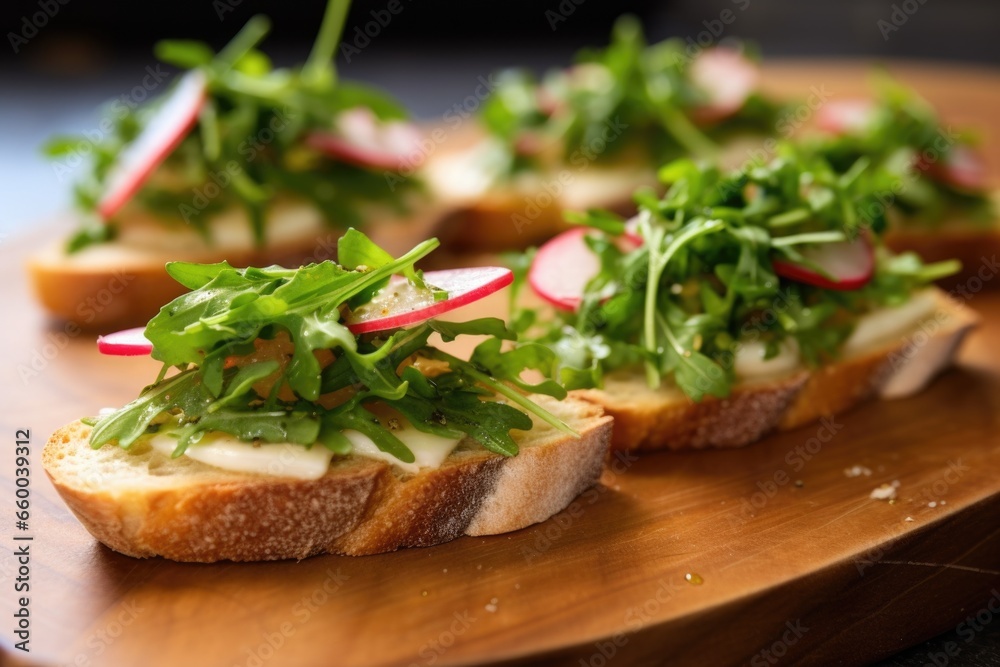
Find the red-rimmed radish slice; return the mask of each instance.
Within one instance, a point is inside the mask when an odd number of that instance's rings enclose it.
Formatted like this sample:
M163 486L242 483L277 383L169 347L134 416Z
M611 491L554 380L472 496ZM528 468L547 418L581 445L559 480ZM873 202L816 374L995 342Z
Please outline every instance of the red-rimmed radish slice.
M820 268L826 275L817 272L812 266L794 263L783 259L775 259L772 266L778 275L789 279L827 289L842 291L848 291L861 288L870 281L873 275L875 262L873 249L869 240L863 235L852 241L846 241L819 244L799 250L800 254L810 263Z
M337 160L365 168L396 170L406 167L415 155L419 155L420 143L422 136L419 130L410 123L399 121L381 122L370 109L359 107L341 113L338 117L333 131L314 130L305 136L306 145Z
M874 120L877 107L873 100L862 98L850 98L852 99L831 100L818 109L816 116L816 126L823 131L838 135L848 134L865 130Z
M562 233L547 242L538 249L528 275L529 284L541 298L562 310L572 311L579 308L587 283L600 272L599 257L586 245L585 236L593 231L586 228L574 228Z
M481 299L511 284L514 276L509 269L501 267L472 267L468 268L427 272L423 276L427 283L448 292L447 299L435 302L432 293L414 288L403 276L393 276L389 284L368 304L350 313L344 322L353 334L371 333L420 323ZM149 355L152 351L152 345L144 336L144 328L140 327L98 337L98 350L105 355L126 356Z
M145 327L137 327L98 337L97 343L98 349L102 354L118 356L138 356L151 354L153 346L144 335Z
M381 331L417 324L486 297L513 283L513 274L509 269L501 267L473 267L469 268L424 272L425 283L449 292L446 299L435 302L432 295L426 291L417 289L403 276L394 276L387 287L382 290L367 304L349 313L345 321L351 333L360 334Z
M134 195L157 167L175 150L196 123L207 94L207 82L204 72L193 70L182 76L167 98L134 140L122 150L111 170L105 191L98 203L97 210L102 219L107 220L113 217Z
M538 88L536 94L536 103L540 112L549 117L557 115L566 109L566 103L549 88L543 85Z
M704 125L716 123L737 113L757 88L760 74L758 66L738 51L730 48L716 47L701 54L691 65L691 77L696 86L704 92L708 98L707 102L691 110L691 116L696 123Z
M915 165L917 169L924 172L931 178L960 190L976 192L985 190L990 186L985 165L980 155L969 146L957 145L952 147L948 154L942 159L932 161L927 159L922 155L918 157Z
M644 239L641 235L639 230L640 224L640 218L637 214L625 222L625 230L622 236L624 240L634 248L641 247L644 243Z

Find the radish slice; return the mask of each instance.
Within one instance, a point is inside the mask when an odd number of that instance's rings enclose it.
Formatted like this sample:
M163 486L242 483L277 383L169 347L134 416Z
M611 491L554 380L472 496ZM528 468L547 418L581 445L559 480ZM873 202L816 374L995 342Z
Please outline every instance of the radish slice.
M987 189L989 185L985 165L980 155L968 146L957 145L951 149L945 158L932 161L927 159L922 155L917 158L915 165L917 169L924 172L933 179L963 191L979 192Z
M472 267L460 269L426 272L423 277L427 283L448 292L448 298L435 302L427 291L415 289L403 276L393 276L389 286L381 291L371 302L349 313L345 320L348 329L355 334L376 332L420 323L483 298L511 284L514 276L509 269L501 267ZM137 356L151 354L153 345L144 336L145 327L138 327L99 337L97 343L100 352L107 355L122 356Z
M871 100L862 98L854 98L850 99L829 101L816 112L816 126L823 131L838 135L843 135L864 131L874 120L877 108L875 103Z
M708 102L692 109L691 116L696 123L703 125L714 124L731 116L738 112L758 86L759 72L758 66L734 49L716 47L703 53L692 64L690 73L694 84L706 94Z
M201 70L192 70L181 77L174 89L135 139L122 150L109 176L107 187L97 206L97 210L102 219L109 220L130 200L152 173L178 146L195 124L207 95L207 79Z
M585 236L593 230L576 228L560 234L539 248L528 275L529 283L539 296L559 309L573 311L579 308L587 284L600 270L599 257L586 245ZM852 290L860 288L870 281L874 272L874 251L868 239L862 236L857 241L823 244L800 251L806 260L819 267L830 277L817 272L810 266L797 264L784 260L775 260L772 265L778 275L801 282L835 290ZM626 223L625 241L639 247L644 241L636 232L638 221L634 219Z
M144 335L145 327L137 327L98 337L97 343L98 349L102 354L118 356L136 356L147 355L152 352L152 345Z
M566 109L566 103L561 99L551 90L543 85L537 89L536 96L536 103L540 112L549 117L556 116Z
M344 320L352 333L358 334L382 331L419 323L481 299L511 284L514 276L510 270L502 267L473 267L461 269L445 270L423 273L426 283L447 291L449 297L436 303L427 291L417 289L403 276L394 276L388 286L382 290L368 303L350 312Z
M398 170L407 167L414 156L420 156L421 134L413 124L399 121L381 122L370 109L359 107L341 113L335 122L335 130L331 132L315 130L305 136L306 145L335 159L364 168Z
M562 233L541 246L536 254L528 275L529 284L539 296L559 309L573 311L579 308L587 283L600 272L599 258L585 243L585 236L592 231L586 228L574 228Z
M874 252L870 242L864 235L855 240L821 244L800 250L804 258L824 271L826 275L816 272L810 265L803 265L780 259L773 260L773 268L778 275L789 279L827 289L842 291L856 290L862 287L872 279L874 271Z
M625 222L625 230L622 236L623 240L627 242L633 249L640 247L644 244L644 239L639 232L640 220L640 216L636 215Z

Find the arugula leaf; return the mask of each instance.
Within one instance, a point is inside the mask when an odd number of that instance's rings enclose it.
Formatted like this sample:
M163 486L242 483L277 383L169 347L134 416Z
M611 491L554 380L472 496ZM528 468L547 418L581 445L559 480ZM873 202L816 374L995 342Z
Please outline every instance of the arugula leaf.
M186 69L192 69L210 64L215 55L211 48L203 42L192 40L162 40L154 45L154 54L157 59L167 64Z
M566 391L558 382L547 378L556 372L556 354L548 347L537 343L525 342L506 352L501 352L502 339L492 338L478 345L469 362L482 369L492 377L498 380L504 381L526 392L541 393L561 399L566 396ZM524 380L520 375L525 368L536 369L547 377L540 382L533 384Z
M185 262L168 262L165 267L167 272L172 278L183 286L190 290L200 289L209 283L225 270L234 268L228 262L224 261L214 264L200 264Z
M462 335L473 335L488 336L503 340L515 340L517 336L512 330L508 329L504 321L498 318L489 317L463 322L453 322L432 320L427 323L428 327L439 334L445 342L450 342Z
M205 390L195 370L187 370L148 388L137 398L119 410L98 420L91 435L91 445L95 448L112 441L126 449L145 433L151 422L165 412L180 408L186 408L188 413L200 413L199 405L207 407L213 402L213 397Z
M258 47L270 30L270 20L255 15L217 55L207 44L190 40L159 41L153 50L158 58L177 67L204 71L208 84L208 95L194 131L190 132L134 197L133 203L147 210L166 225L188 224L210 242L209 226L213 218L225 210L244 209L258 246L266 241L265 223L272 207L285 198L312 202L331 226L345 228L365 222L362 211L376 203L403 214L410 198L422 187L417 176L398 177L390 188L382 169L348 164L308 146L305 140L310 131L331 132L340 113L356 107L370 108L379 120L406 118L404 107L381 91L356 83L340 82L332 61L350 0L328 0L325 15L308 62L299 68L275 69ZM162 102L162 97L123 114L119 105L109 104L107 116L112 129L96 144L85 137L55 137L43 149L54 160L76 152L85 143L89 148L90 167L75 187L76 203L86 217L95 217L97 204L106 188L110 169ZM97 234L91 222L67 244L67 253L110 240L113 233ZM228 185L220 185L219 194L203 205L206 184L219 184L219 174L226 176Z
M932 156L933 161L947 161L954 150L970 150L976 139L966 130L954 132L943 124L930 104L884 72L880 71L874 75L874 97L871 111L862 125L837 134L817 135L801 141L802 149L826 160L847 185L851 180L866 181L873 194L864 210L874 212L868 222L880 232L886 224L884 211L887 207L897 212L897 224L922 227L936 227L954 220L980 221L990 225L996 218L996 206L989 192L959 188L944 179L935 178L920 167L919 155Z
M320 423L316 415L308 412L300 412L252 410L245 409L233 410L225 409L203 415L197 422L181 428L178 446L172 454L173 459L181 456L185 451L187 446L197 441L201 435L215 431L227 433L245 442L291 443L305 445L310 445L317 441L320 429Z
M664 228L653 227L646 218L643 231L643 235L649 248L648 276L644 315L644 338L646 351L654 355L661 347L657 333L658 328L667 342L667 348L677 355L680 368L693 367L697 362L693 361L687 362L694 354L683 347L671 330L669 324L658 314L657 301L660 278L671 259L685 246L701 236L724 229L723 221L704 219L693 221L675 237L668 237ZM647 379L651 387L659 386L660 372L655 363L647 363ZM683 384L684 380L691 377L691 373L677 373L676 378L679 385L686 390L694 387ZM699 397L702 392L693 391Z
M345 269L356 270L363 266L363 270L377 269L393 261L393 257L374 243L366 236L355 229L349 229L338 241L337 247L338 251L338 261Z
M377 417L363 408L359 400L351 400L327 413L324 417L324 424L343 430L355 430L371 439L380 450L388 453L405 463L414 463L415 457L411 450L389 430L381 426Z
M697 108L708 100L691 73L692 60L683 41L676 38L648 45L637 18L624 15L613 25L609 46L603 49L585 49L577 54L575 66L549 72L540 80L525 70L509 70L498 73L495 91L481 108L480 119L504 154L500 161L509 177L519 171L552 167L554 162L578 164L580 160L612 162L627 154L632 161L637 153L655 165L690 154L701 158L715 157L719 145L735 132L773 133L780 107L760 95L754 95L734 117L706 128L692 122ZM614 141L607 141L609 129L614 133Z
M533 339L554 352L548 377L558 377L567 388L600 387L607 372L643 367L651 387L666 378L693 400L728 396L735 377L735 355L746 341L761 341L768 356L777 354L787 339L792 339L804 362L813 366L835 358L859 316L878 308L904 303L915 290L957 269L955 262L925 265L913 254L895 256L877 245L875 275L869 284L852 292L832 291L779 278L771 265L776 256L808 264L799 249L810 244L841 241L860 232L860 222L878 187L865 160L840 175L824 159L794 146L780 145L775 160L726 175L714 166L685 159L664 166L659 173L672 184L663 196L638 195L640 248L627 249L613 240L619 227L604 211L579 215L574 222L594 227L587 244L600 261L600 271L587 285L579 310L570 314L555 313L533 326ZM883 228L868 229L876 244ZM495 343L485 350L493 353L501 348Z
M419 430L449 438L469 437L502 456L518 453L511 431L532 429L532 415L572 434L568 426L520 392L529 391L563 398L565 389L548 378L534 384L523 378L525 371L554 372L555 354L541 345L529 344L502 352L500 343L517 338L501 319L487 318L465 322L428 321L411 328L356 337L340 322L341 310L357 300L368 300L392 274L414 274L414 264L437 246L437 240L426 241L396 260L362 234L351 231L340 244L349 266L325 262L292 270L278 267L235 269L224 262L212 265L168 264L169 273L193 290L163 307L146 328L155 358L165 362L162 376L135 401L95 423L90 443L95 447L114 442L125 448L162 425L178 440L173 455L178 457L207 433L218 430L245 441L288 442L309 446L317 443L343 456L353 449L343 430L355 430L371 439L378 448L405 462L414 462L414 455L394 433L390 418L384 425L378 415L386 409L395 410ZM464 335L487 336L467 362L427 345L433 333L448 341ZM182 370L169 378L163 377L171 366ZM427 376L419 368L431 362Z
M222 396L207 407L207 413L216 412L227 405L232 403L250 392L254 384L274 374L279 368L279 364L275 359L245 366L236 372Z

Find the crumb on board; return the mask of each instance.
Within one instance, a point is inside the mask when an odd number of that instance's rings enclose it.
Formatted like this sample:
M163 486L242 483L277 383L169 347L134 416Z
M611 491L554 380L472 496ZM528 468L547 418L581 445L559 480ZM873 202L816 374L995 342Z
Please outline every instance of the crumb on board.
M898 481L894 481L893 483L881 485L872 490L869 497L876 500L886 500L890 501L895 499L897 495L897 489L899 485Z
M907 516L904 520L906 522L913 522L914 520L911 516Z
M491 598L489 603L484 606L485 610L490 613L495 613L498 608L498 603L499 601L497 597Z
M863 476L868 477L872 475L872 470L864 466L859 465L855 465L844 469L845 476L852 478Z

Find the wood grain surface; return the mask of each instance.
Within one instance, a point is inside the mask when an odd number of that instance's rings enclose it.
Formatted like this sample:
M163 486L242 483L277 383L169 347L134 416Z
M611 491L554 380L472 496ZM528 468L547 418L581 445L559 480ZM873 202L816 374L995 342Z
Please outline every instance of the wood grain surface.
M920 396L900 401L873 403L828 422L773 436L743 450L653 455L615 460L600 488L586 493L556 518L511 535L462 539L440 546L365 558L319 557L299 562L196 565L123 557L97 544L65 508L43 474L38 454L50 432L67 422L131 399L157 372L149 359L102 359L90 338L44 318L27 293L21 259L49 231L8 241L0 248L5 321L0 333L4 359L2 430L8 459L0 467L6 529L0 551L2 634L0 663L40 665L444 665L495 662L584 665L855 664L885 656L948 629L989 606L1000 583L1000 293L978 293L969 301L985 318L962 352L961 363ZM894 68L958 122L974 122L988 131L987 154L995 173L999 160L1000 74L963 69L911 65ZM10 626L14 607L13 444L16 429L31 429L32 462L31 555L31 654L13 650ZM811 86L847 96L863 90L864 66L814 63L771 67L768 84L786 94L808 95ZM899 482L895 503L869 499L876 485ZM862 465L871 475L848 476L844 470ZM498 298L484 307L501 308Z

